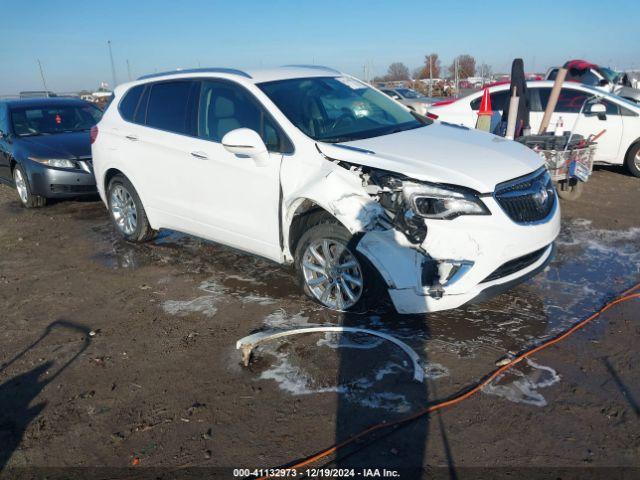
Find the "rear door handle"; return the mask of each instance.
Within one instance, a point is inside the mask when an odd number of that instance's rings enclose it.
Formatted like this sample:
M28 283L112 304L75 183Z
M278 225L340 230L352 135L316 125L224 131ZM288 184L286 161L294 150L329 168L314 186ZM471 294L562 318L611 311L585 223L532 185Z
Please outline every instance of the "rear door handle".
M208 159L208 157L206 153L199 151L195 151L191 152L191 156L192 156L199 159L206 160Z
M126 135L125 138L131 141L138 141L138 137L134 135Z

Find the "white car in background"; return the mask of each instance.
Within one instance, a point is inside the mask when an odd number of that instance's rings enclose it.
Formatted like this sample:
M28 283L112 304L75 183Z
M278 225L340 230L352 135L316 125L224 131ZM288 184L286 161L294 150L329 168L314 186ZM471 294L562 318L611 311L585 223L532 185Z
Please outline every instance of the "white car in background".
M368 297L375 301L386 290L399 313L415 313L450 309L508 288L538 273L551 260L560 225L560 208L553 185L540 157L526 147L484 133L434 122L411 112L383 94L356 79L334 70L315 66L245 71L226 69L201 69L153 75L116 87L114 100L91 133L94 169L99 192L119 233L130 242L150 240L158 229L174 229L221 243L286 264L294 264L305 293L326 307L339 310L362 310Z
M632 175L640 177L640 105L596 88L573 82L564 82L558 103L552 116L549 128L552 132L561 116L565 131L572 131L585 137L607 130L597 141L595 162L614 165L624 165ZM437 103L430 107L428 116L433 119L474 128L483 92L479 91L471 95L454 100L449 100ZM538 132L553 84L552 80L527 82L531 105L530 120L532 132ZM500 111L508 104L510 83L489 87L492 109ZM603 104L606 112L592 112L593 104Z

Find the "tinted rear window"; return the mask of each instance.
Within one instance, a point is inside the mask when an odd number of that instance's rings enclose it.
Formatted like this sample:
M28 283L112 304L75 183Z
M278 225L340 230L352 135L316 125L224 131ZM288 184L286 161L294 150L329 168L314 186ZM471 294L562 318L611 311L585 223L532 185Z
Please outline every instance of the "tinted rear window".
M128 121L132 121L140 98L144 88L144 85L139 85L132 88L126 93L124 97L120 103L119 108L120 113L123 118Z
M490 93L491 106L493 111L503 111L506 105L509 100L509 89L501 91ZM473 100L470 104L473 111L478 111L482 100L482 95Z
M173 82L165 82L154 84L151 88L147 110L146 124L151 127L182 134L191 134L189 123L189 116L190 96L194 82L190 81L177 81Z

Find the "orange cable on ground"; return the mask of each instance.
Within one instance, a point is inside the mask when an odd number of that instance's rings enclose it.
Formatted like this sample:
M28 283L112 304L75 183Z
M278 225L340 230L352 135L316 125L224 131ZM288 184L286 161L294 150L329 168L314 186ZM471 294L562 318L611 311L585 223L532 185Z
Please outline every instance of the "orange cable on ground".
M526 358L538 352L564 340L577 331L581 329L600 315L616 305L630 300L640 298L640 293L632 293L640 288L640 282L625 291L616 298L606 304L590 316L578 322L563 333L536 346L516 356L508 363L496 369L481 381L467 391L447 400L434 404L396 421L379 423L365 429L343 441L306 458L306 459L285 468L290 469L297 469L306 467L367 435L379 430L390 428L413 421L425 415L459 403L474 395L501 374L509 370ZM257 480L262 480L271 477L263 476Z

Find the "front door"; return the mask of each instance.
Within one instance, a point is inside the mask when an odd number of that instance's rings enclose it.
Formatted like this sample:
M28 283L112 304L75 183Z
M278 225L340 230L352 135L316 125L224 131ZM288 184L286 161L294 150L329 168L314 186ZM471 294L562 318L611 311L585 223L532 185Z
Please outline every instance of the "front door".
M282 155L282 135L258 101L243 87L230 81L204 80L201 85L197 125L197 138L189 139L188 170L192 182L188 197L198 213L199 221L206 223L206 228L223 243L276 260L281 260L279 210L280 188L279 178ZM238 156L227 151L220 142L225 134L237 128L249 128L259 133L270 151L270 162L264 166L257 166L252 158Z

